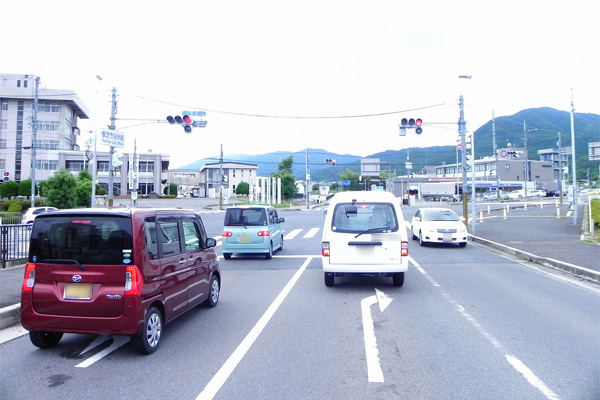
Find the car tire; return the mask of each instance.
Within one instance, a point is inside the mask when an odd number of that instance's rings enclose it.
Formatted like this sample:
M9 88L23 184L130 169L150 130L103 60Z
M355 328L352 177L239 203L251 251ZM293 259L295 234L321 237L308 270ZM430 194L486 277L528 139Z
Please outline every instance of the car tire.
M160 342L160 336L161 338L163 324L162 321L162 315L156 307L150 307L145 316L142 334L137 336L133 336L132 339L133 344L137 351L143 354L150 354L156 351Z
M231 259L232 255L232 253L223 253L223 255L224 259L228 259L227 260Z
M41 348L50 348L56 346L62 338L63 334L62 332L35 331L30 331L29 336L31 341L36 347Z
M214 274L211 278L209 288L209 294L208 298L204 301L203 305L208 308L212 308L216 306L218 302L220 294L220 281Z
M280 246L278 250L281 251L283 250L284 241L283 234L281 235Z
M269 246L269 250L265 255L265 259L269 260L270 259L272 258L273 254L273 243L271 242Z
M334 286L335 282L335 277L333 273L324 272L324 280L325 286L330 287Z
M467 243L468 242L460 242L459 245L459 247L466 247Z
M426 246L426 242L423 239L422 232L419 232L419 238L418 236L420 246L422 246L422 247Z
M411 232L412 238L413 240L417 240L418 238L414 233L413 227L411 225Z
M403 272L399 272L401 273L394 273L392 277L393 281L393 286L398 287L402 287L404 283L405 273Z

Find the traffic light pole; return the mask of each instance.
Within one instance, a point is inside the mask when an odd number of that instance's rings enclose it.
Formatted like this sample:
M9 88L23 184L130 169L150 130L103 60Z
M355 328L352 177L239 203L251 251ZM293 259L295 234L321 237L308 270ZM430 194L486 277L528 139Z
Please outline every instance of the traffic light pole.
M113 175L114 171L113 168L114 146L110 146L109 161L109 170L108 193L108 207L112 207L114 202L113 185L114 180ZM115 87L112 88L111 111L111 124L109 127L110 130L116 130L115 122L117 110L116 93L117 91Z
M462 180L462 190L463 212L464 223L467 229L469 225L468 214L468 206L467 183L467 175L466 168L467 170L466 157L466 140L465 136L466 130L466 124L464 118L464 102L463 97L464 96L460 95L459 102L459 108L460 112L459 116L458 129L461 141L461 158Z
M35 200L36 178L36 167L37 159L36 161L37 135L38 119L37 115L38 111L38 103L39 83L40 77L35 77L34 100L33 109L32 132L31 159L31 207L35 207Z

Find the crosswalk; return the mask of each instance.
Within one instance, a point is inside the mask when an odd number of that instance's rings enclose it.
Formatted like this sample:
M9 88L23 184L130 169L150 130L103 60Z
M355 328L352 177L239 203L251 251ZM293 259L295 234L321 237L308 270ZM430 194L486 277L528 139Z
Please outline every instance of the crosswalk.
M297 237L303 239L309 239L314 238L321 229L317 227L306 229L294 229L289 232L284 231L284 240L291 240ZM212 236L217 242L217 246L222 245L222 236Z

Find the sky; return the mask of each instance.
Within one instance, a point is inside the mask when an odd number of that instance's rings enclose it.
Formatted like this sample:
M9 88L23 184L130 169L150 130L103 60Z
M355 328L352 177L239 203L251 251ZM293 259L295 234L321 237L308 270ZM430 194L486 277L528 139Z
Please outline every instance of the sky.
M456 144L460 95L464 97L467 126L472 132L493 118L513 114L526 108L549 107L570 112L572 100L576 112L600 114L600 8L595 0L509 0L495 1L471 0L291 1L279 0L249 1L61 0L55 2L32 0L25 2L3 2L0 22L4 33L0 48L0 73L38 75L41 88L74 90L90 110L90 121L80 121L82 146L96 128L110 125L110 91L116 87L118 106L116 127L126 138L124 151L155 152L170 154L172 168L219 154L222 145L224 154L250 154L318 148L337 153L366 156L380 151ZM187 111L206 111L207 126L186 134L182 127L167 124L166 117ZM402 118L422 118L424 133L399 136L398 124Z

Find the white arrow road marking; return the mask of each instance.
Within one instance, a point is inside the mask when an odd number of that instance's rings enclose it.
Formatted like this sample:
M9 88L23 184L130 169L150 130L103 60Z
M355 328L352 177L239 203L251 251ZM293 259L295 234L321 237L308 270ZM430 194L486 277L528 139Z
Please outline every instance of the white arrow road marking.
M113 336L113 343L103 350L91 357L76 365L75 367L82 368L86 368L96 362L113 352L130 341L130 336L119 335L117 336Z
M365 346L366 359L367 363L368 381L377 383L384 382L384 378L378 355L378 350L371 310L371 306L377 303L379 304L380 311L383 312L387 307L391 303L392 299L380 290L375 289L377 294L366 298L361 301L361 306L363 326L363 331Z

